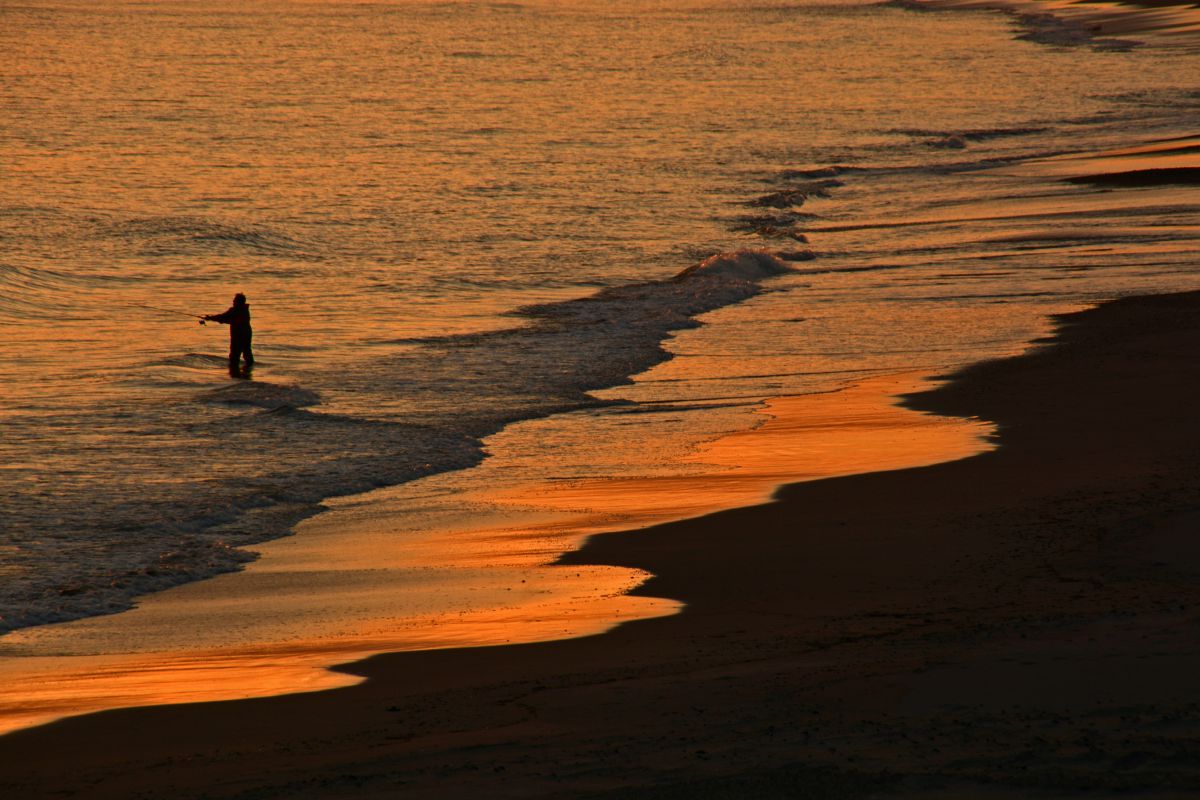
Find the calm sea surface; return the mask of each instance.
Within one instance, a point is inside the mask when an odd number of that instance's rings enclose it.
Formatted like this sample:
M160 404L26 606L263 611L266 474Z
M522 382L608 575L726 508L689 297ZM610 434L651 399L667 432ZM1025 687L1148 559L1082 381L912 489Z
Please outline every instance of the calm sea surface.
M1093 162L1069 157L1195 135L1200 114L1200 56L1182 47L1081 42L1068 48L1021 40L1010 17L984 12L925 12L865 2L382 2L29 2L0 7L0 631L127 608L133 595L234 568L249 557L239 546L282 534L324 499L479 463L483 439L512 421L565 413L584 417L583 442L531 442L546 476L569 477L558 448L592 448L605 471L662 469L700 440L748 423L748 409L767 396L826 391L867 375L913 369L937 371L1018 349L1047 329L1046 314L1117 295L1199 288L1195 186L1116 187L1063 179L1145 165L1136 155ZM181 315L222 312L236 290L250 297L259 363L249 381L225 373L226 329ZM655 442L615 459L611 443ZM674 276L718 253L770 251L715 259L674 281Z

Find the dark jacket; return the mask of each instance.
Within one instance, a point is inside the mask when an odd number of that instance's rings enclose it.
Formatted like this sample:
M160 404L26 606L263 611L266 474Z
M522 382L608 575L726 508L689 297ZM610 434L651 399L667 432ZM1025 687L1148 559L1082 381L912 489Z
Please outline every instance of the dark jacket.
M220 314L211 316L210 319L217 322L230 325L230 331L231 339L249 339L252 333L249 304L233 305L226 311Z

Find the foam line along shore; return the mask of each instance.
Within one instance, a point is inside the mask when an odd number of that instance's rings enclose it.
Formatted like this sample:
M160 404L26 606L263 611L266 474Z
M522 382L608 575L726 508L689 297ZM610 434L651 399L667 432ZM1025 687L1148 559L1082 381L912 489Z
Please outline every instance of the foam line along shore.
M4 520L0 536L1 613L6 630L129 610L139 596L243 567L255 547L299 528L330 499L445 475L453 496L470 496L498 474L523 469L529 486L575 487L543 495L622 507L635 520L653 485L684 485L699 472L691 456L758 423L755 408L767 398L817 397L884 376L939 373L1022 350L1049 331L1048 316L1124 295L1195 289L1195 55L1182 48L1107 43L1089 35L1050 46L1013 38L1010 19L994 14L920 13L893 5L768 3L732 10L716 3L680 11L631 2L601 9L590 3L513 6L281 4L232 11L224 5L30 5L4 10L3 65L15 113L1 143L13 166L0 191L0 350ZM132 309L133 303L209 313L223 308L234 284L253 299L259 360L253 382L227 382L217 333ZM420 506L392 507L392 531L416 541ZM625 590L646 577L640 573L614 581ZM484 459L492 436L507 444Z

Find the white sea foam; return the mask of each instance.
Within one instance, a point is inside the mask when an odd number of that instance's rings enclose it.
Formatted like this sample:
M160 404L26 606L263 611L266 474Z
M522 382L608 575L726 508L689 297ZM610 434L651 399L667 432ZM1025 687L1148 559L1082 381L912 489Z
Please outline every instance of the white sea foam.
M501 38L489 17L420 3L378 25L378 8L339 4L331 39L331 4L315 3L305 15L242 14L204 3L181 24L170 3L145 2L133 16L102 6L83 16L50 1L32 0L6 14L0 46L27 69L6 116L5 180L0 182L0 465L0 613L9 627L122 609L139 593L239 567L252 543L284 532L325 498L478 463L482 438L509 422L600 403L593 393L665 361L664 338L680 331L678 368L622 391L653 405L833 389L846 375L980 359L1020 344L1043 308L1183 285L1194 272L1194 203L1182 190L1153 209L1072 184L1038 185L990 169L1068 150L1122 146L1131 136L1180 136L1195 127L1194 58L1039 48L1012 42L987 15L918 15L885 6L801 4L770 10L704 0L683 11L639 5L636 13L553 13L533 7ZM220 312L237 289L252 296L260 365L255 380L224 389L224 332L178 314ZM1093 210L1034 221L980 213L985 204L1083 198ZM1064 236L1049 253L1003 238L1113 226L1126 231L1119 242ZM197 27L221 31L223 59L178 64ZM348 51L372 53L372 70L338 77L346 92L325 93L331 65ZM747 314L736 306L795 261L813 257L801 281L781 276ZM981 93L971 81L946 81L949 55L956 75L1005 75ZM483 42L489 58L462 58L462 41ZM588 74L589 114L570 107ZM749 87L768 89L779 102L747 103ZM202 82L206 91L178 96L179 79ZM698 316L726 306L716 323L698 331ZM137 73L138 86L115 84L105 76ZM782 252L721 254L776 243ZM693 68L716 52L721 69Z
M741 252L714 255L680 273L676 279L707 277L754 282L760 281L765 278L789 272L793 269L776 255L766 251L739 251Z
M584 298L523 309L532 325L492 333L427 339L416 351L313 377L347 393L359 390L392 400L375 403L372 413L352 415L322 411L319 392L302 386L242 380L197 394L193 402L149 410L119 447L93 454L119 473L105 482L63 483L54 499L25 494L8 507L5 535L17 548L14 564L38 564L0 585L0 631L128 608L135 596L237 568L251 557L242 547L285 534L298 520L317 511L321 500L476 464L484 456L480 440L506 423L597 403L588 391L618 384L668 356L659 344L670 331L694 325L694 317L759 293L762 281L789 271L787 264L766 252L739 252L713 256L669 280L614 287ZM186 459L210 468L205 481L138 479L149 472L180 470L179 442L165 430L181 423L188 427ZM185 356L171 361L177 367L211 368L212 357ZM64 453L63 470L72 469Z

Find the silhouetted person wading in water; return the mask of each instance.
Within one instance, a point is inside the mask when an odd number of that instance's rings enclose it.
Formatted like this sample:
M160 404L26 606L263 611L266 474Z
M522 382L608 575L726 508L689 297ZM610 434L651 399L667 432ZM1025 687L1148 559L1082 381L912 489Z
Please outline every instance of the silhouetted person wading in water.
M238 369L241 357L244 355L247 370L253 365L254 360L251 348L252 338L250 311L244 294L238 292L233 299L233 305L226 311L220 314L203 316L205 320L215 321L230 326L230 340L229 365L232 373Z

